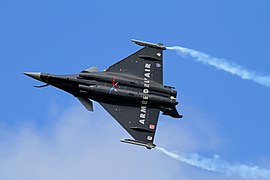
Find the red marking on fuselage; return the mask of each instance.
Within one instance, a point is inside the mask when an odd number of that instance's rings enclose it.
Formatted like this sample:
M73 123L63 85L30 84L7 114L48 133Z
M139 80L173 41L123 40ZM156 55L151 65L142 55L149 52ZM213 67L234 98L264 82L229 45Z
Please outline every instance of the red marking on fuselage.
M109 89L109 94L111 94L112 90L116 91L117 93L116 85L117 87L118 82L115 83L115 81L116 79L114 75L112 82L112 86L110 90Z
M112 86L115 87L115 77L114 75L112 82Z

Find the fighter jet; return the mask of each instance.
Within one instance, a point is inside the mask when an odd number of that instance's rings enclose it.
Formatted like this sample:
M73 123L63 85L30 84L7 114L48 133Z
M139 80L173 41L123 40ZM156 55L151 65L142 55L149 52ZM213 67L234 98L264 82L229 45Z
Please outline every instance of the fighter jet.
M34 72L25 72L24 74L45 83L43 86L34 86L39 88L51 85L69 93L78 99L85 107L88 111L93 111L93 104L91 100L98 102L134 139L125 139L120 141L123 142L143 146L149 149L156 147L154 140L160 110L165 115L175 118L182 118L176 108L177 102L176 100L177 92L174 87L163 85L163 51L167 48L161 43L157 44L145 42L137 40L131 40L136 44L144 47L101 72L95 67L90 68L82 71L78 74L68 75L58 75L46 73Z

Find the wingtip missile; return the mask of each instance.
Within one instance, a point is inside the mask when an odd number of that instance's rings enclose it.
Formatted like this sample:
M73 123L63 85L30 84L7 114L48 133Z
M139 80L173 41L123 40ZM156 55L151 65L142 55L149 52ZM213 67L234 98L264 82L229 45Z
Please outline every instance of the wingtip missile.
M132 39L130 40L138 45L142 46L146 46L160 49L165 50L166 50L166 47L161 43L156 44L148 42L138 40Z
M152 143L146 143L144 142L131 139L122 139L124 140L120 140L120 142L131 144L142 146L146 147L147 149L151 149L156 147L156 145Z

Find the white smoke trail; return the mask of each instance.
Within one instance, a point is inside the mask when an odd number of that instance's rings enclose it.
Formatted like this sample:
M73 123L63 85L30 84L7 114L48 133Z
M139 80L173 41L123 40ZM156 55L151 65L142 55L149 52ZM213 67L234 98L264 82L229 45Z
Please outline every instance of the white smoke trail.
M227 72L237 76L245 80L251 80L259 84L263 85L267 87L270 87L270 76L264 76L260 75L253 71L248 70L239 65L236 64L225 59L213 57L202 52L201 52L183 47L178 46L175 46L171 47L165 47L168 49L177 51L177 53L183 57L187 57L189 56L193 58L198 62L216 67L218 69L223 70Z
M177 160L207 171L217 172L225 174L229 176L236 176L249 180L269 180L270 178L270 170L268 169L264 169L260 167L256 166L250 166L242 164L231 164L221 159L218 155L214 155L214 157L212 158L206 158L197 154L192 154L180 153L178 154L170 152L165 149L160 147L156 147L157 150L172 158Z

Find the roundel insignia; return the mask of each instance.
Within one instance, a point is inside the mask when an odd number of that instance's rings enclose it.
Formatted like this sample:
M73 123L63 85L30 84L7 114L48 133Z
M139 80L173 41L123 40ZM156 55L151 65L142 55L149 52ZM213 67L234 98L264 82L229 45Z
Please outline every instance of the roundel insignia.
M153 130L154 128L155 130L155 125L154 124L150 124L149 127L149 128Z

